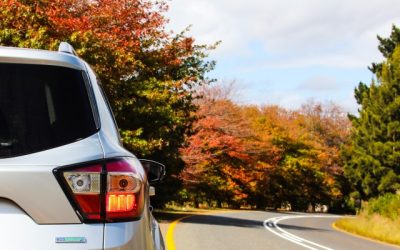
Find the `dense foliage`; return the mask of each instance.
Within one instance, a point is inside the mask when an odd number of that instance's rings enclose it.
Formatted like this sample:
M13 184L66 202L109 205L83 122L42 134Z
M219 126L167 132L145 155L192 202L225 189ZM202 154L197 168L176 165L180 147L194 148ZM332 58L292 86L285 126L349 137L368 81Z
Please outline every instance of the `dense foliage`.
M361 82L355 92L355 96L357 101L360 106L358 116L350 116L353 126L350 145L343 150L343 156L345 163L345 174L351 181L358 192L357 196L363 199L379 196L389 192L394 193L400 189L400 75L400 30L394 26L391 35L388 39L379 38L381 43L379 48L386 60L378 64L373 64L372 69L376 75L377 79L368 86Z
M376 198L370 199L367 204L366 202L363 206L363 212L368 214L369 215L378 214L386 218L390 219L394 221L400 221L400 195L398 194L394 194L388 193L386 194Z
M242 106L235 104L227 98L216 98L214 92L220 90L216 88L205 92L205 98L201 100L198 114L201 119L194 125L198 132L188 138L189 145L181 150L184 159L187 165L181 175L185 188L181 194L184 199L195 204L206 203L212 206L229 206L236 207L243 206L279 208L286 205L297 210L306 210L310 205L313 209L318 204L334 205L343 201L342 182L342 167L339 155L339 148L346 140L349 129L349 123L345 113L333 104L326 105L310 102L297 111L291 111L275 106L256 107L252 106Z

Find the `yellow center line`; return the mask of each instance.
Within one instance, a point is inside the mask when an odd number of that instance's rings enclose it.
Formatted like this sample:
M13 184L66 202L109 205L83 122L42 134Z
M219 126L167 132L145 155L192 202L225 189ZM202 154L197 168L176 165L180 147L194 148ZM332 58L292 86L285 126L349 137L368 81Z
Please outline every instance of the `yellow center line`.
M166 246L167 250L176 250L174 239L174 231L177 224L182 220L186 218L187 218L197 215L195 214L191 215L188 215L180 218L172 222L168 228L166 236Z

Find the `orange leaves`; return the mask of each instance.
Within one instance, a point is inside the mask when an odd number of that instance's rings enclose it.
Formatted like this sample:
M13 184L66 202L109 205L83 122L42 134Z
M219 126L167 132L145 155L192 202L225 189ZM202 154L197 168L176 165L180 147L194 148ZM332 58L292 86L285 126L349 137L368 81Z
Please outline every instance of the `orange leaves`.
M120 49L124 51L139 52L140 39L161 39L167 35L161 30L166 21L162 14L165 8L163 3L155 4L149 1L127 0L99 0L95 1L83 0L57 0L55 1L49 1L46 7L46 12L49 20L58 33L65 35L75 32L85 33L90 31L106 46L113 49Z
M201 118L195 123L196 133L188 138L188 145L180 150L186 165L181 176L186 188L196 190L206 187L215 187L208 192L219 192L215 199L225 201L227 196L234 203L262 206L279 206L284 203L291 203L293 208L302 209L308 206L308 203L325 202L330 199L337 199L341 197L340 186L335 176L342 174L339 150L342 142L346 141L348 134L348 121L344 112L334 105L308 104L298 111L286 110L277 106L253 107L239 106L228 99L223 94L224 90L211 88L203 91L206 97L199 102L200 108L196 114ZM187 173L198 173L191 175Z
M164 14L168 7L165 1L139 0L42 0L33 1L11 0L0 1L0 10L2 14L1 26L4 32L8 30L18 34L19 41L14 34L6 35L11 37L0 41L2 45L26 46L55 49L60 41L70 41L81 56L88 60L95 68L100 67L100 76L107 71L118 80L122 77L130 74L134 71L144 70L143 73L155 76L156 71L163 79L175 80L193 76L189 74L181 74L178 78L169 74L178 68L184 69L185 60L189 57L199 60L194 70L201 70L201 59L205 57L203 53L208 48L196 49L193 38L187 37L182 33L173 38L170 32L165 31L165 25L167 21ZM115 67L110 66L111 62L103 62L107 60L114 61ZM120 69L121 73L117 71L114 76L110 71ZM45 34L38 38L39 31ZM93 54L97 54L97 58L92 60ZM98 62L100 57L104 57L102 62ZM29 38L35 41L25 41ZM90 49L90 53L84 53ZM129 67L129 71L123 69Z
M225 113L235 112L235 107L232 103L220 102L216 101L212 106L206 105L201 105L198 114L201 118L195 125L197 133L188 138L188 146L180 150L187 165L181 175L186 185L190 186L192 182L186 179L189 175L189 172L193 173L197 169L202 171L203 175L192 175L193 178L203 185L205 185L213 180L217 181L218 190L222 189L232 197L243 197L248 196L241 191L244 187L243 183L247 182L248 176L244 167L249 159L249 155L246 153L242 138L235 136L241 133L241 131L235 131L237 125Z
M45 9L49 21L52 25L55 32L65 35L69 34L75 31L83 32L87 31L90 27L88 17L84 14L89 10L89 5L87 1L71 0L59 1L59 0L46 2Z
M148 0L77 0L41 0L35 1L5 0L0 3L0 9L2 13L2 29L14 28L21 31L26 31L31 28L37 31L39 28L47 30L48 36L55 40L72 40L71 35L76 34L82 35L89 32L92 34L91 39L95 40L106 50L115 50L127 53L139 52L142 39L152 40L154 41L167 38L167 33L163 31L166 20L162 14L165 10L166 6L164 2L159 2L155 3ZM10 22L6 23L8 18L10 18ZM52 47L47 44L46 48Z

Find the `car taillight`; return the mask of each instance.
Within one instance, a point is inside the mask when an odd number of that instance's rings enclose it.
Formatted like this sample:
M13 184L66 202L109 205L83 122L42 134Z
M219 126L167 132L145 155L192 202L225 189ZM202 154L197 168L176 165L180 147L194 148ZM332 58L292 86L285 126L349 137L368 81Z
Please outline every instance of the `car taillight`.
M96 163L82 164L77 166L61 167L54 170L55 175L66 194L84 222L88 223L93 222L108 222L131 221L139 219L143 211L144 203L144 172L138 160L130 158L119 158Z

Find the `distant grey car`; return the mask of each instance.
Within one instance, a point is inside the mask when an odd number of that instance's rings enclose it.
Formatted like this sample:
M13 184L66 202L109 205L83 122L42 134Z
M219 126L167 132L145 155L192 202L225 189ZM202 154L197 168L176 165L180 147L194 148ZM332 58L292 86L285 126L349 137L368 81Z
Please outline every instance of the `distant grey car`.
M132 154L123 148L113 115L96 76L87 63L77 57L72 47L66 43L61 43L58 51L53 51L0 47L0 249L8 250L83 249L165 249L157 221L153 218L149 201L149 183L159 181L165 173L164 166L153 161L139 160Z

